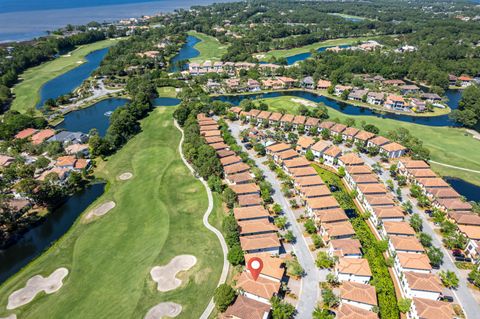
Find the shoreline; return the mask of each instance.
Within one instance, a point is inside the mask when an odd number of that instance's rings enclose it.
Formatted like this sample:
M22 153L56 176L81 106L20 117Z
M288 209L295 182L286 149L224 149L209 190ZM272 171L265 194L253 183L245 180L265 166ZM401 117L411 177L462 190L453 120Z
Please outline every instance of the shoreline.
M446 106L445 110L449 112L433 115L426 113L411 113L395 111L382 108L378 108L372 105L361 104L351 100L343 100L340 98L333 95L327 94L325 90L315 90L300 88L290 88L292 89L272 90L262 90L254 92L233 93L217 94L210 94L211 97L232 96L236 96L253 95L269 93L278 93L300 91L306 92L320 96L356 107L367 109L380 113L389 113L399 115L414 117L433 118L446 115L451 112L451 107Z

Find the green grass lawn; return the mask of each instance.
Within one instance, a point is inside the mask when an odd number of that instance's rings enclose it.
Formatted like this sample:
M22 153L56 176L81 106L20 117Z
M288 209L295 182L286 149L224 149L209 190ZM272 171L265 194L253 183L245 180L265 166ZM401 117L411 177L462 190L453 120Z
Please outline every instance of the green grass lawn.
M180 132L173 126L172 115L174 108L160 108L155 109L142 123L143 132L136 136L117 153L106 161L98 164L97 175L109 181L105 193L91 207L112 199L118 205L107 214L87 224L80 218L66 235L47 251L0 287L0 317L13 312L20 318L142 318L151 307L163 301L171 301L183 305L183 312L176 318L198 318L208 303L218 282L223 262L223 256L220 245L215 235L203 226L202 217L208 205L204 186L192 176L181 160L178 151ZM61 266L69 268L70 273L64 281L64 286L56 293L49 295L41 294L30 303L11 312L5 310L8 296L14 291L24 286L29 278L37 274L46 275ZM179 274L184 281L178 289L164 293L158 292L149 272L153 266L166 264L178 254L191 254L197 257L197 264L187 272ZM221 220L220 201L215 197L215 209L210 218L217 227ZM126 181L118 181L117 176L124 172L132 172L135 177Z
M465 129L445 127L434 127L369 116L350 116L328 107L330 118L337 118L343 121L347 118L352 118L356 120L356 126L360 128L362 121L376 125L381 130L381 134L385 134L387 131L402 127L407 129L414 135L421 139L426 147L431 151L431 159L438 162L465 168L476 170L480 170L480 141L473 138L467 133ZM284 110L290 113L296 113L301 104L292 101L292 98L301 100L300 98L292 96L282 96L278 97L260 100L268 104L270 110ZM480 174L473 173L432 164L432 168L441 175L457 177L474 184L480 185Z
M50 80L78 66L80 61L85 61L85 56L94 51L99 50L117 43L119 39L108 40L100 41L82 46L79 47L68 54L42 64L36 67L30 68L20 75L21 82L14 86L13 91L15 95L15 98L10 109L22 112L24 112L28 109L34 107L38 102L40 98L40 90L43 85Z
M350 19L367 20L371 20L371 19L364 17L352 15L339 13L330 13L330 15L341 17L345 19Z
M161 97L169 97L174 98L178 95L177 94L175 87L168 86L166 87L161 87L157 88L157 92L160 98Z
M192 62L197 62L209 60L212 61L219 61L224 54L225 54L227 50L227 46L222 44L214 37L201 33L194 31L189 31L188 34L196 37L202 41L198 43L193 47L200 52L199 56L189 60Z
M266 52L254 54L260 59L258 60L266 61L273 57L280 58L287 57L302 53L309 52L312 50L317 50L322 47L348 45L354 44L360 41L365 41L375 39L375 35L371 37L342 38L323 41L300 47L291 49L279 50L273 50Z

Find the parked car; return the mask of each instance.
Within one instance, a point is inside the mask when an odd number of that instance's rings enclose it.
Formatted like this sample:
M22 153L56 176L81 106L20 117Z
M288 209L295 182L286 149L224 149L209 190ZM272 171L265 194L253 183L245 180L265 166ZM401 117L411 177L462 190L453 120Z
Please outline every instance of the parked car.
M248 150L252 149L252 145L250 143L246 143L248 144L245 144L245 148Z
M465 256L463 255L461 256L459 256L455 257L455 261L460 262L466 262L467 259L468 259L472 260L470 258L465 258Z
M454 301L454 298L451 296L443 296L439 299L441 299L441 301L452 302Z

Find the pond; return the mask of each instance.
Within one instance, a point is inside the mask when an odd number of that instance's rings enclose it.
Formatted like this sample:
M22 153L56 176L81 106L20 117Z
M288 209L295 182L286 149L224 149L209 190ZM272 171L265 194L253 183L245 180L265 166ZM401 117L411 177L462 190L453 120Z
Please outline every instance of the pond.
M300 53L295 55L289 56L286 57L287 63L287 65L291 65L297 62L302 61L310 57L312 53L308 52L303 52L305 53ZM321 47L316 50L317 52L321 52L325 51L329 48L335 47L333 46L323 46L325 47ZM343 49L346 48L351 47L348 45L340 45L339 47Z
M83 81L87 79L100 64L110 48L105 48L103 49L97 50L90 53L85 57L86 62L81 64L73 69L54 78L43 85L40 91L40 100L35 107L40 108L44 105L45 101L51 98L54 99L71 92L81 85Z
M173 72L181 71L178 66L177 63L178 61L182 61L197 57L201 53L196 49L194 47L195 45L202 41L198 38L193 36L188 35L190 36L187 36L187 40L180 50L177 55L172 58L171 63L170 71Z
M445 180L458 192L462 195L469 201L473 201L480 202L480 186L475 185L467 182L461 179L454 177L444 177Z
M105 135L109 125L109 114L119 107L125 105L128 101L128 99L120 98L110 98L98 102L88 107L67 113L64 117L64 121L55 128L60 129L64 129L68 131L88 133L91 129L95 128L101 136Z
M68 231L81 213L104 192L105 184L92 184L82 191L76 193L72 196L61 206L48 215L43 222L23 235L19 241L5 249L0 251L0 284L22 268L38 256Z
M417 117L408 115L389 113L381 113L377 111L334 100L324 96L310 92L300 90L296 91L283 91L262 93L254 94L226 95L215 97L214 99L232 103L234 105L239 105L243 99L261 99L278 97L283 96L292 96L302 98L317 103L323 103L328 107L330 107L344 114L349 115L375 116L375 117L392 119L394 120L431 126L458 126L458 124L452 121L447 115L428 117ZM456 109L458 106L458 100L460 99L461 93L457 91L450 90L446 93L450 100L448 103L452 109Z

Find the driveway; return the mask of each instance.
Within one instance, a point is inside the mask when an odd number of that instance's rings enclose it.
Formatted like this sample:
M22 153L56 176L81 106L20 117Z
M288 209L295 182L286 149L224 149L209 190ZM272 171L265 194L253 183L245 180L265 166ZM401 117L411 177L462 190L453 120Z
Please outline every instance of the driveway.
M320 270L316 267L314 258L302 234L302 232L297 222L288 200L284 196L281 190L281 185L274 173L269 170L262 162L266 161L266 157L258 158L253 151L246 150L240 139L240 133L243 128L236 122L229 125L232 134L235 138L238 144L242 146L243 150L247 151L258 167L263 171L265 178L272 186L274 190L273 200L282 206L285 215L288 219L289 223L288 229L292 231L296 238L296 242L292 245L294 252L298 259L306 274L302 280L302 285L298 300L297 309L298 313L295 318L304 319L311 318L313 310L315 309L320 292L319 285L319 281L325 281L329 270Z

